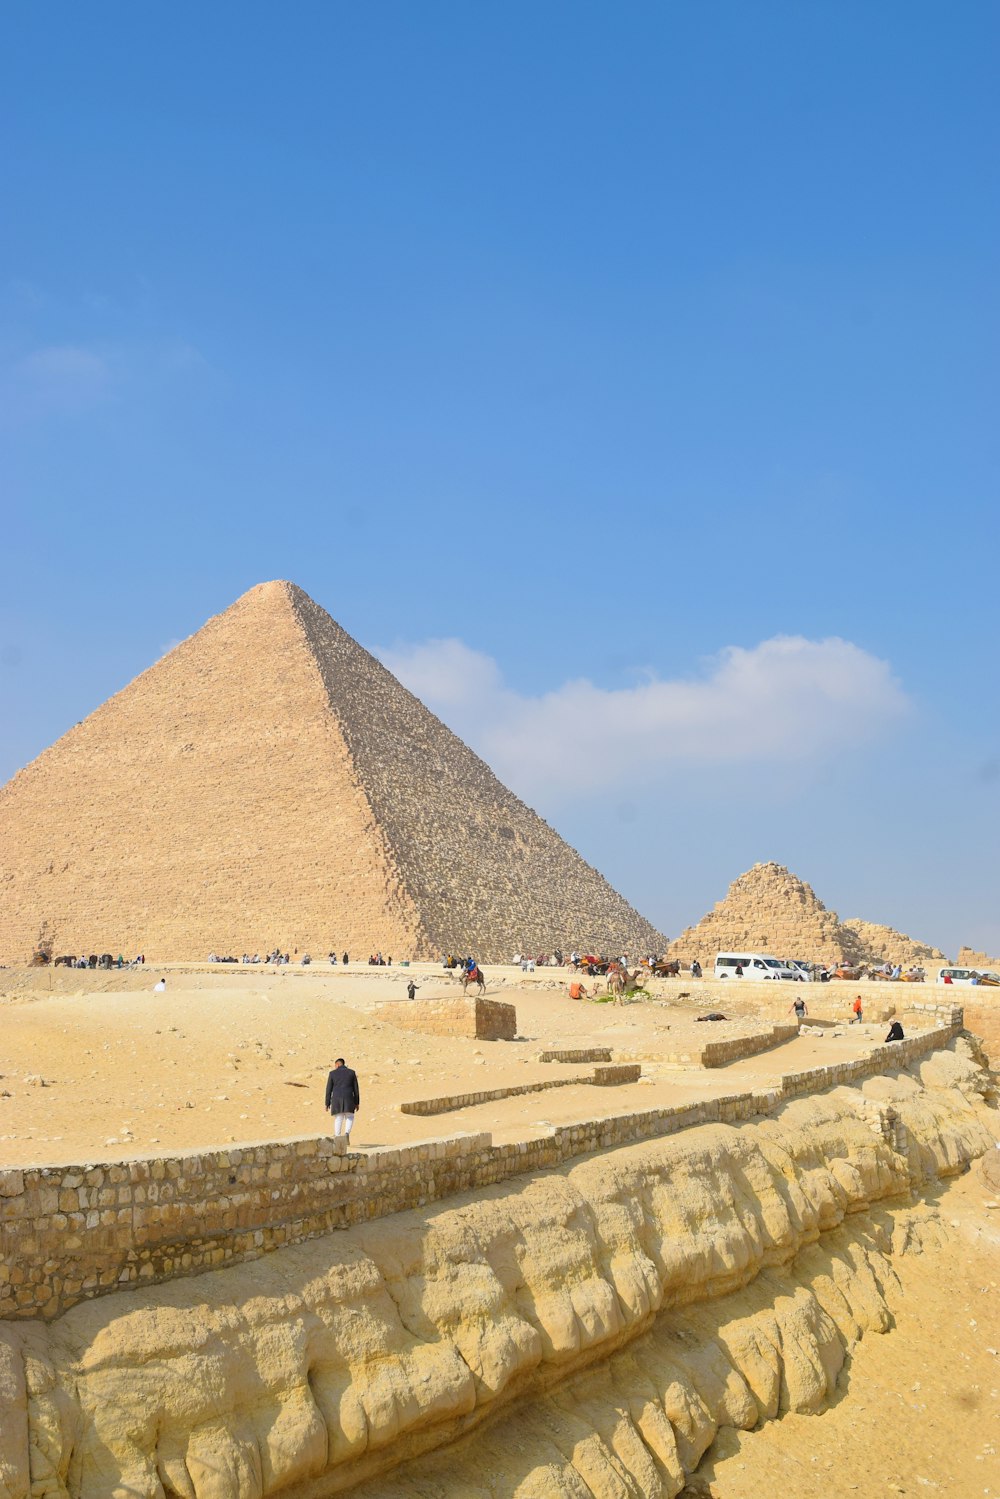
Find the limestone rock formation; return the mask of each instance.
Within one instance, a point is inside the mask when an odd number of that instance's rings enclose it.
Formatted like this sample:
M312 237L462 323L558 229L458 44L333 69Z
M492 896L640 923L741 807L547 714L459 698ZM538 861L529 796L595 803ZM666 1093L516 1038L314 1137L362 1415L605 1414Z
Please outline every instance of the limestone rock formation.
M79 724L0 790L0 961L26 961L43 930L56 952L142 951L162 960L267 949L370 951L427 959L449 950L474 951L487 962L561 944L605 951L660 951L666 940L540 818L499 782L490 769L302 591L286 581L258 585Z
M510 1413L505 1442L496 1444L494 1424L445 1458L442 1472L459 1465L449 1497L486 1493L476 1474L499 1475L489 1491L536 1499L552 1495L677 1495L721 1425L749 1429L785 1410L817 1411L829 1399L850 1346L866 1332L889 1329L894 1255L941 1226L932 1210L910 1203L911 1188L958 1172L992 1145L994 1115L982 1099L976 1059L961 1038L945 1062L938 1055L909 1074L790 1103L779 1118L737 1129L711 1125L587 1158L492 1193L413 1211L278 1251L255 1263L82 1303L50 1324L8 1324L0 1337L0 1491L10 1499L39 1495L100 1499L114 1493L187 1499L309 1499L346 1490ZM408 1486L405 1470L370 1491L412 1496L443 1492L436 1480Z
M745 949L785 957L827 962L858 962L864 957L854 932L845 932L835 912L828 911L809 885L775 862L757 863L732 883L726 896L698 924L685 930L670 946L670 955L688 963L697 958L704 966L713 962L717 952Z
M940 949L917 941L889 926L865 921L859 918L853 918L842 922L843 929L854 933L858 944L870 962L897 962L905 967L913 964L926 965L943 962L946 956Z

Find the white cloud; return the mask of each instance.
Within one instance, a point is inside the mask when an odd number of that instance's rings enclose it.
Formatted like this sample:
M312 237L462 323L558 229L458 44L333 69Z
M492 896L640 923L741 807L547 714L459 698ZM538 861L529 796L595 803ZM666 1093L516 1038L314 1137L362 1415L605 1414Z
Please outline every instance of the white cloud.
M15 387L33 408L81 409L105 398L110 390L111 370L107 359L100 354L79 345L55 345L38 349L19 360L12 370Z
M583 677L536 696L524 695L505 685L497 662L456 639L433 640L379 651L380 659L406 685L482 755L498 774L524 794L582 793L659 780L681 765L814 762L879 736L908 710L909 700L887 663L848 641L835 637L817 641L778 635L752 648L729 646L690 679L664 680L654 677L628 688L602 689Z

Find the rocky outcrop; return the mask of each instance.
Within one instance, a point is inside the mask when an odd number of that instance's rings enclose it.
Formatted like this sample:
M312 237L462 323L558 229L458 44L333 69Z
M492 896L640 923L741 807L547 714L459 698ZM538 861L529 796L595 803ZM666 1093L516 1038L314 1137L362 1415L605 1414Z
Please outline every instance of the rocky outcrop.
M346 1491L516 1408L521 1438L506 1450L517 1480L501 1491L525 1499L634 1492L675 1497L721 1423L749 1427L786 1409L816 1409L828 1398L849 1346L866 1330L887 1328L891 1253L920 1231L908 1196L915 1185L958 1171L993 1142L989 1084L972 1048L961 1039L908 1074L797 1101L759 1125L699 1127L675 1137L609 1151L494 1193L408 1213L286 1249L248 1265L81 1304L49 1325L6 1326L0 1346L0 1494L104 1498L111 1493L191 1499L304 1499ZM438 1493L432 1485L409 1487L405 1471L366 1490L372 1495ZM485 1437L478 1473L495 1452L497 1426ZM600 1391L608 1378L626 1397L607 1402ZM453 1494L500 1492L467 1483Z
M611 951L659 952L667 941L448 729L296 586L279 580L254 588L84 720L0 790L0 961L25 961L43 936L53 952L142 952L156 960L281 949L434 958L447 951L472 952L487 962L558 946Z

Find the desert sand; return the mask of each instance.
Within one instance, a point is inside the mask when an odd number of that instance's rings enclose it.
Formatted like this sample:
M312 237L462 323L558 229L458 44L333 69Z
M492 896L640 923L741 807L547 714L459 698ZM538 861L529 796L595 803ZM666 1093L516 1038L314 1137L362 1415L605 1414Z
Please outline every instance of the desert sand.
M680 1067L663 1059L704 1043L767 1030L775 1021L789 1022L790 995L754 1003L716 984L701 985L696 999L683 982L662 979L651 986L653 1001L623 1005L571 1001L563 970L489 969L488 994L516 1006L520 1040L508 1043L422 1036L392 1024L412 977L422 999L457 995L458 983L435 964L407 968L251 967L220 965L169 965L130 972L31 971L0 981L3 1027L0 1075L0 1163L77 1162L323 1133L331 1122L324 1111L325 1083L332 1061L341 1054L358 1073L363 1096L352 1139L359 1146L394 1144L462 1130L491 1129L496 1140L515 1139L542 1124L597 1117L717 1094L771 1083L782 1074L861 1054L883 1040L884 1021L848 1027L841 1034L809 1035L725 1068ZM399 1103L552 1078L555 1066L535 1060L542 1049L597 1046L643 1062L640 1083L603 1090L588 1084L506 1099L429 1118L398 1113ZM848 1012L848 990L803 989L815 1015L843 1019ZM695 1017L721 1007L731 1020L705 1024ZM559 1067L561 1075L590 1076L592 1067ZM873 1003L881 1014L887 1006L881 994ZM166 993L152 990L165 977Z
M91 1499L122 1492L220 1499L281 1493L303 1499L348 1492L366 1499L612 1499L628 1495L762 1499L780 1487L793 1496L1000 1495L1000 1190L980 1161L1000 1133L980 1055L962 1039L901 1075L790 1102L777 1117L737 1128L703 1125L270 1253L256 1262L82 1302L46 1326L10 1322L0 1329L0 1375L15 1381L22 1362L34 1396L9 1406L0 1462L14 1496L19 1461L46 1491ZM934 986L865 992L869 1023L844 1025L855 985L756 990L658 980L648 1000L622 1006L570 1001L563 972L489 969L489 995L517 1006L518 1041L425 1037L392 1024L411 977L424 999L457 993L440 967L272 969L180 964L129 972L1 970L0 1165L119 1160L223 1143L308 1136L329 1130L322 1097L331 1060L341 1054L358 1070L363 1097L352 1145L369 1147L488 1128L499 1141L529 1136L543 1125L769 1085L786 1073L860 1055L882 1041L888 1008L946 997ZM769 1032L799 991L825 1027L715 1070L674 1060L709 1039ZM575 1085L422 1118L399 1113L400 1102L552 1077L554 1069L582 1077ZM589 1069L539 1062L543 1048L600 1046L642 1062L641 1082L603 1090L583 1080ZM911 1140L910 1160L873 1135L860 1101L892 1103ZM727 1022L699 1023L709 1009L725 1010ZM980 1012L992 1021L991 995L976 995Z

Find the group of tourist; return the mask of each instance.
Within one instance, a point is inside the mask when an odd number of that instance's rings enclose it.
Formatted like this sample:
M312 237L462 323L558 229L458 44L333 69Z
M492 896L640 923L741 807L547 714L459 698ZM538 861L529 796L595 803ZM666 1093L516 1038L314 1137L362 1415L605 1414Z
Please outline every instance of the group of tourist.
M127 967L131 969L141 966L145 960L144 955L140 954L131 960L126 960L121 952L115 958L110 953L98 954L82 954L77 957L72 955L58 957L55 961L55 967L62 966L77 969L120 969Z
M234 956L221 956L210 952L207 962L215 964L235 964L239 963L243 965L266 964L278 965L289 963L290 959L288 954L276 949L263 959L256 953L251 956L245 952L239 960Z

